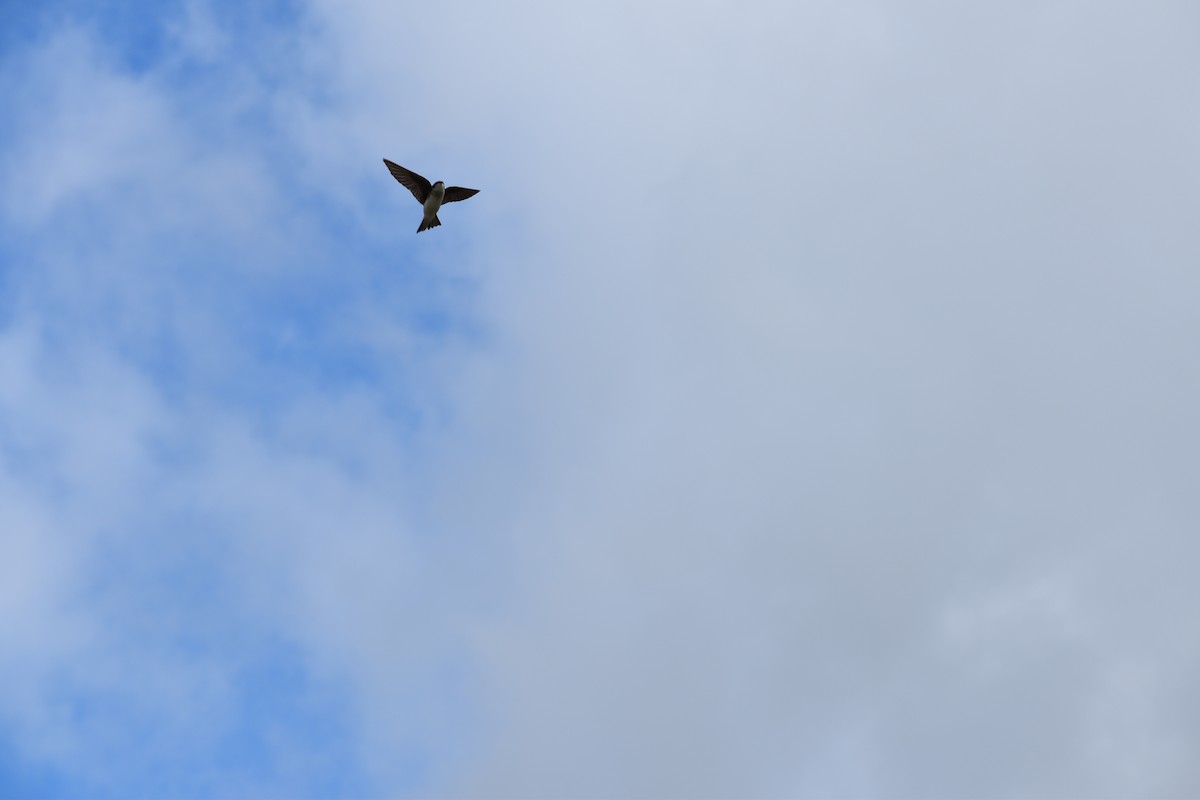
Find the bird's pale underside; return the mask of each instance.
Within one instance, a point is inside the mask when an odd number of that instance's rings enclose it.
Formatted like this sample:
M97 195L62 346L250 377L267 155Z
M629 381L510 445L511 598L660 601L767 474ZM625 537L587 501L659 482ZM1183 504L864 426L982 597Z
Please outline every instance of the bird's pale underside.
M445 203L464 200L476 194L480 190L453 186L447 188L441 180L432 184L424 177L385 158L383 161L395 179L411 191L416 200L422 204L424 212L422 221L416 232L442 225L437 216L438 209Z

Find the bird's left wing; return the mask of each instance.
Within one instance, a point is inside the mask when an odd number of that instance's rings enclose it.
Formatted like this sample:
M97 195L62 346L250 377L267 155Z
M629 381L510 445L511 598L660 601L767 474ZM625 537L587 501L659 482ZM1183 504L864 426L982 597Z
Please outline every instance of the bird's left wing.
M477 194L480 190L467 188L451 186L445 188L443 203L459 201L467 199Z

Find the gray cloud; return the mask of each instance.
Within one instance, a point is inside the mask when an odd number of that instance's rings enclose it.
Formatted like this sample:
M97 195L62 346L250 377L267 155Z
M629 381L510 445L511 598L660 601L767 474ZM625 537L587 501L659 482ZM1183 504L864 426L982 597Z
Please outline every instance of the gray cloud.
M478 653L494 730L469 778L450 791L498 796L1072 796L1189 795L1197 782L1185 754L1195 701L1180 665L1195 663L1196 640L1177 625L1197 599L1179 565L1191 551L1195 384L1185 369L1193 350L1194 249L1185 215L1194 206L1195 122L1184 77L1194 69L1184 6L1064 5L1021 11L864 4L757 7L740 18L719 7L675 7L646 15L595 8L449 12L419 25L438 50L390 47L406 15L368 6L337 18L348 75L391 100L369 114L408 133L414 119L438 119L456 133L451 144L413 143L434 153L475 140L506 173L481 182L517 224L509 245L486 256L489 310L505 350L473 377L459 411L471 424L452 469L463 503L483 503L476 520L507 539L511 610L481 627ZM451 45L473 58L443 61L437 80L396 80ZM571 195L533 207L528 199L562 185Z

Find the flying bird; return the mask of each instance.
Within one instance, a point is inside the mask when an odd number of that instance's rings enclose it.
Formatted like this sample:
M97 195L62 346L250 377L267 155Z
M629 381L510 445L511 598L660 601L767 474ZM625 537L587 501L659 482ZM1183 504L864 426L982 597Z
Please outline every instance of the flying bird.
M437 216L438 209L445 203L464 200L477 194L479 190L452 186L448 187L440 180L432 184L424 177L389 160L384 157L383 161L395 179L411 191L417 201L423 205L424 215L417 232L442 225Z

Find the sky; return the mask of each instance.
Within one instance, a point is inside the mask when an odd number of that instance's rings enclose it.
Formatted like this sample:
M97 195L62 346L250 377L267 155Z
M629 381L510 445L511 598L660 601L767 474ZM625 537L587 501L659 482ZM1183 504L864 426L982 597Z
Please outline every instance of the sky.
M310 798L1184 798L1200 796L1200 590L1193 574L1200 559L1200 243L1200 10L1185 0L959 4L924 0L401 3L380 0L96 2L0 3L0 642L0 796L15 798L247 797ZM422 210L382 165L385 157L433 179L482 191L441 211L442 228L415 235Z

